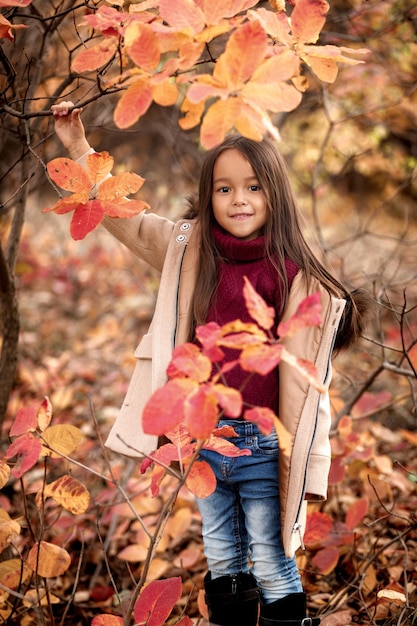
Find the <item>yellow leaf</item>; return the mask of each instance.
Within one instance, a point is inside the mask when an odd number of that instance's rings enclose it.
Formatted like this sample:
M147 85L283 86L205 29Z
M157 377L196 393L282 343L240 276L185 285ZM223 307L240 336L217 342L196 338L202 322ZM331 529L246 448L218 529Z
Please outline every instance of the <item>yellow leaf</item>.
M0 489L1 489L5 486L9 479L11 470L8 464L5 460L0 460Z
M13 589L25 582L31 574L30 570L24 562L23 567L21 558L15 558L0 562L0 583L6 587Z
M169 79L165 79L163 82L152 85L152 92L153 98L156 103L161 106L171 106L175 104L177 100L178 96L178 89L175 83L171 82Z
M181 118L179 122L180 127L184 130L188 130L194 127L199 124L205 107L204 102L194 103L190 102L186 97L181 106L181 112L185 113L185 117Z
M275 418L274 423L278 438L280 452L286 456L289 456L292 448L291 437L290 433L287 430L282 422L277 418Z
M19 523L18 523L10 518L7 512L0 508L0 553L19 535L21 529Z
M80 429L68 424L62 424L49 427L44 431L42 438L47 445L42 445L41 456L50 456L53 458L58 458L63 454L68 455L77 448L83 437Z
M80 514L86 511L90 502L90 495L84 485L74 478L66 474L53 482L46 485L42 492L39 492L36 497L36 503L39 509L42 503L42 498L51 497L65 509L74 514Z
M408 601L404 593L389 589L384 589L379 591L378 591L377 595L378 599L387 599L397 604L404 604Z
M27 563L36 574L45 578L54 578L62 575L67 571L71 563L71 558L67 551L56 545L43 541L41 541L34 545L30 551L27 558Z

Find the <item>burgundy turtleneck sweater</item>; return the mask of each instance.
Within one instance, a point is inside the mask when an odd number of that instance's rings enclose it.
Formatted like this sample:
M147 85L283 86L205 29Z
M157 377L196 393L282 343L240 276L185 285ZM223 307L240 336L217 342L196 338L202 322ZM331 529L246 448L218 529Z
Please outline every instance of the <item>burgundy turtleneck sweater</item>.
M207 323L213 321L220 325L238 319L247 322L254 322L247 311L243 295L244 276L246 276L254 288L267 304L278 311L281 303L281 286L275 269L265 254L264 236L248 241L237 239L215 225L213 232L215 242L220 254L218 262L218 286L208 310ZM252 374L251 378L242 391L244 409L253 406L268 407L277 413L278 405L278 372L276 368L267 375ZM229 387L240 389L250 374L237 366L224 376ZM296 264L289 260L285 260L289 288L298 270ZM235 360L238 356L238 351L232 349L222 348L225 355L225 362ZM272 331L276 330L279 320L277 316Z

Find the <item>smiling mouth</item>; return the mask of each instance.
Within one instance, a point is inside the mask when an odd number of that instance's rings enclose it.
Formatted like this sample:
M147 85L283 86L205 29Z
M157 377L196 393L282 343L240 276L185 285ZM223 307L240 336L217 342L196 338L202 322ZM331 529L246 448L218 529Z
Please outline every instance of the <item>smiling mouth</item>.
M240 213L239 214L235 214L231 216L232 219L241 220L239 219L244 219L252 217L252 214Z

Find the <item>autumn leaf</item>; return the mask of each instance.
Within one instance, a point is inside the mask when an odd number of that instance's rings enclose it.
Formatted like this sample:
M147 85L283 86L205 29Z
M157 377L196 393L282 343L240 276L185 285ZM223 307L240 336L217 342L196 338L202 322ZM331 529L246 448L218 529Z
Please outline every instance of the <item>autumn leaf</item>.
M92 619L91 626L123 626L124 622L123 618L121 617L109 614L100 614L102 615L97 615Z
M318 511L314 511L307 516L306 525L303 541L308 549L315 549L324 543L329 535L333 525L333 521L329 514Z
M313 566L317 568L322 575L326 576L332 572L336 567L340 556L340 552L339 548L333 547L328 548L326 547L317 552L313 557L311 561Z
M211 385L205 385L197 388L193 393L189 394L185 401L184 408L184 412L185 424L189 430L191 436L197 439L204 439L209 437L217 423L219 415L218 401Z
M281 344L265 344L260 343L250 345L243 349L239 358L239 362L243 370L250 372L255 372L261 375L266 375L274 369L278 365L281 360L281 356L284 349Z
M275 308L267 305L262 297L255 290L246 276L245 275L244 280L243 294L246 307L251 317L256 321L259 326L265 330L271 329L275 320Z
M102 67L111 61L117 50L118 46L118 40L106 38L90 48L82 50L78 54L74 59L71 65L71 70L76 73L88 72L94 71Z
M48 427L51 421L52 417L52 405L48 397L45 396L37 411L37 423L38 429L42 432Z
M254 407L256 408L249 409L245 411L244 416L245 420L256 424L260 430L263 434L267 435L271 434L274 427L274 422L276 417L273 411L267 407Z
M0 14L0 38L6 38L13 42L14 38L13 30L17 30L27 28L27 25L20 24L14 25L7 20L4 16ZM11 2L7 2L7 4L0 4L0 8L2 6L19 6L15 3ZM23 6L28 6L32 0L26 0L26 4L23 4Z
M66 550L54 544L45 541L41 541L33 546L29 552L26 562L37 575L46 578L54 578L63 575L68 569L71 563L71 558Z
M133 200L127 200L125 196L139 190L143 184L144 179L135 173L122 173L109 178L114 160L107 152L89 154L86 159L86 168L68 158L60 158L50 161L47 165L48 174L56 184L73 194L60 200L52 207L44 209L44 212L54 211L59 214L63 214L74 211L70 228L71 236L76 240L82 239L100 224L106 214L112 217L131 217L149 207L145 202Z
M369 503L368 498L364 497L356 500L352 503L347 512L345 522L348 530L352 530L359 525L367 513L368 511Z
M176 603L181 598L182 590L182 582L181 577L175 577L162 580L157 580L153 581L143 589L134 607L134 616L135 622L144 623L148 626L162 626L170 614Z
M201 498L205 498L211 495L216 490L217 481L214 473L209 464L205 461L200 461L194 461L188 474L186 480L186 486L194 496Z
M63 455L67 456L74 451L83 439L83 435L80 429L70 424L59 424L57 425L50 426L43 432L42 439L44 443L41 452L42 456L49 456L52 458L59 458Z
M157 435L162 435L174 429L183 418L185 400L190 393L196 389L196 383L190 379L174 379L167 382L163 387L156 390L148 401L144 408L142 416L142 425L145 433Z
M36 502L39 509L44 499L51 497L65 509L76 515L83 513L87 510L90 500L90 495L85 486L76 479L66 474L53 482L46 485L42 491L37 493Z
M329 11L330 6L326 0L296 0L294 9L290 17L292 33L296 42L307 43L315 43L318 39L320 32L325 24L327 12Z
M277 332L280 337L290 337L306 327L317 326L322 323L322 310L320 293L317 292L306 297L299 305L296 312L289 320L282 322L278 325Z
M23 474L32 468L36 463L42 450L42 445L39 439L28 432L19 437L10 445L6 451L5 456L6 459L11 459L17 455L17 460L11 471L12 475L16 478L21 478Z
M149 25L139 22L133 22L126 27L124 38L125 47L130 57L136 66L150 72L156 69L160 61L161 55L161 50L159 45L157 36Z
M224 353L217 344L222 335L221 327L216 322L209 322L208 324L196 327L196 338L201 343L203 350L203 354L209 358L212 363L220 361L224 358Z
M210 360L207 356L203 355L197 345L190 343L185 343L176 347L173 352L171 360L167 369L167 374L170 378L187 377L199 382L204 382L208 380L210 376L212 368L212 364Z
M19 536L21 529L19 523L11 519L7 512L0 508L0 553L4 551L7 546Z
M32 432L36 431L37 423L37 409L33 405L28 407L21 407L18 411L14 420L11 428L9 432L9 437L16 437L28 432Z
M0 489L2 489L7 483L10 477L10 473L11 473L10 467L7 462L3 459L1 459L0 462Z
M26 582L32 573L30 568L26 565L26 561L22 563L22 559L20 557L2 561L0 564L0 583L7 588L14 589Z

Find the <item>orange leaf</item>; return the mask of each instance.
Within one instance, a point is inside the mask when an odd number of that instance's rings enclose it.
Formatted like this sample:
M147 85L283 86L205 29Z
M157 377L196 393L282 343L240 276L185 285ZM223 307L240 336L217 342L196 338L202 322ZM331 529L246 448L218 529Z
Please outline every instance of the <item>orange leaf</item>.
M0 583L8 588L14 589L21 586L32 574L30 569L24 561L22 564L22 559L19 554L19 558L10 559L0 562Z
M89 493L82 483L68 475L66 475L49 484L45 485L43 492L38 492L36 499L36 505L40 508L44 498L51 497L66 510L74 514L84 513L87 509L89 505L90 499Z
M0 14L0 38L6 38L13 42L14 38L13 30L19 30L17 29L27 28L27 25L20 24L16 25L11 24L4 16ZM22 3L21 6L28 6L32 0L26 0L25 4ZM17 4L13 4L13 2L8 2L6 6L17 6Z
M42 456L49 456L52 458L60 458L61 454L68 455L72 453L79 445L83 438L83 435L80 429L70 424L58 424L53 426L49 426L44 432L42 437L46 444L42 448Z
M311 513L307 516L305 533L304 536L304 543L308 549L314 549L320 546L328 537L333 525L333 520L328 514L317 511Z
M195 33L202 31L205 25L205 17L203 12L193 0L160 0L159 5L159 14L170 26L179 31L190 29Z
M105 179L100 186L98 196L102 202L106 202L109 199L123 198L130 194L136 193L143 185L145 179L133 172L123 172L111 177Z
M248 11L248 17L253 20L258 20L261 24L266 32L271 36L271 38L283 43L286 47L291 48L293 44L293 40L290 34L290 26L288 17L284 11L275 12L262 8L257 8L256 10Z
M171 82L171 79L166 79L162 82L154 83L152 85L152 92L153 98L156 103L161 106L172 106L176 103L178 96L178 89L175 83Z
M293 367L314 387L320 392L324 392L325 386L318 380L317 375L317 370L314 364L308 361L296 357L291 353L289 353L284 347L281 353L281 360L289 364Z
M21 528L19 523L11 519L7 512L0 508L0 552L3 552L4 549L17 538L20 533Z
M170 579L151 581L142 591L134 607L134 617L135 621L148 626L162 626L170 614L177 601L181 598L182 590L182 581L180 577L168 578Z
M244 280L243 294L245 301L246 307L250 315L262 329L269 330L273 326L275 319L275 311L274 307L267 306L264 300L256 291L246 276L245 275Z
M345 522L348 530L352 530L361 523L361 522L366 515L368 511L369 504L368 499L364 497L353 502L347 512Z
M187 377L199 382L204 382L208 380L210 376L212 368L212 364L209 358L203 355L198 347L194 344L189 343L185 343L178 346L174 349L171 361L167 369L167 374L169 378L180 377Z
M267 50L267 35L259 21L254 22L246 22L230 35L225 51L218 59L213 71L213 77L222 85L227 86L230 92L241 88L245 82L249 79L265 57Z
M152 102L152 88L149 81L149 77L143 77L138 80L128 87L121 97L117 104L114 114L114 121L119 128L126 128L134 124L148 109Z
M188 475L185 483L187 487L193 495L202 498L208 497L210 495L215 491L217 485L217 481L213 471L209 464L204 461L195 461L192 466Z
M146 202L138 200L120 199L115 200L109 199L103 206L106 215L110 217L123 218L130 218L145 210L150 208Z
M97 184L104 180L110 173L114 164L114 159L106 150L100 153L94 152L93 154L89 154L86 159L86 167L89 178L89 185L88 190L91 189L92 184Z
M127 52L134 63L139 67L147 71L155 70L160 62L161 52L157 36L149 25L139 22L132 22L127 26L124 37L124 41Z
M163 387L156 390L146 404L142 416L142 423L145 433L157 435L162 435L175 428L182 419L185 399L195 388L196 383L189 379L175 379L167 382Z
M92 183L85 169L78 163L68 158L57 158L47 163L47 171L52 180L59 186L67 191L79 193L85 193L86 191L91 189Z
M124 622L123 618L109 614L100 614L102 615L97 615L92 619L91 626L123 626Z
M270 345L259 343L257 344L248 346L243 349L239 358L239 362L243 370L250 372L255 372L263 376L275 369L281 360L281 355L284 348L281 344Z
M291 15L291 24L293 37L297 42L304 43L315 43L318 39L321 30L325 23L327 13L330 7L326 0L297 0L293 11Z
M217 423L219 415L219 410L216 396L211 386L205 386L199 387L186 398L184 409L185 423L192 437L199 439L204 439L209 437Z
M68 569L71 563L71 558L67 551L57 545L49 543L45 541L40 541L31 548L27 558L27 563L36 574L45 578L54 578L63 575Z
M73 72L80 73L88 71L95 71L109 62L117 50L118 42L114 39L102 39L98 44L89 49L82 50L72 62L71 69Z
M346 472L346 466L344 461L342 457L337 457L332 459L331 464L328 481L329 485L333 485L338 484L342 482L345 476Z
M11 473L10 467L6 461L2 459L1 461L0 459L0 489L2 489L7 483L10 477L10 473Z
M201 145L207 150L221 143L224 139L227 133L234 125L235 120L240 117L242 106L242 102L237 98L231 97L226 100L219 100L209 107L203 119L200 134Z

